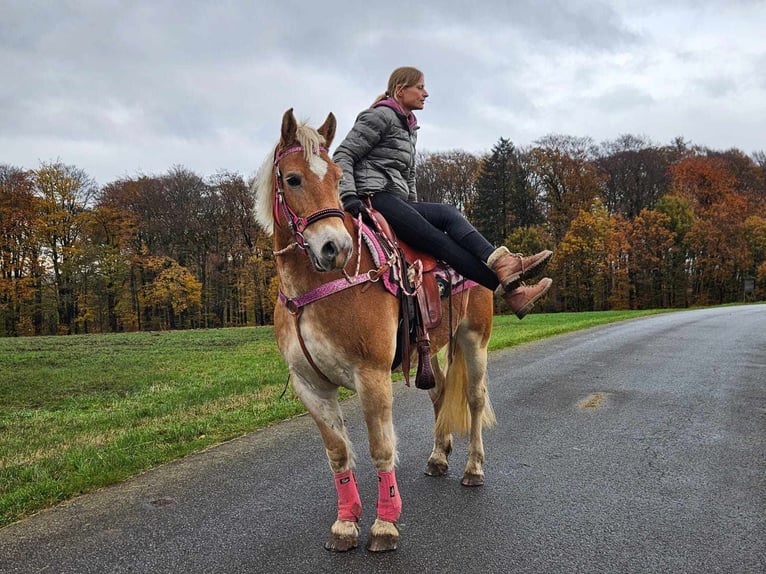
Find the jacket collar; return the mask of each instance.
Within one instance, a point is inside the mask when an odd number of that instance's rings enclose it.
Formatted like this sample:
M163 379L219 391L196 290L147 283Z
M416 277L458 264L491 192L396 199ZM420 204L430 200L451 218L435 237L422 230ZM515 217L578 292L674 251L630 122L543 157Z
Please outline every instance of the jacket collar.
M417 120L414 113L410 112L408 115L394 98L388 97L375 103L372 107L389 107L395 111L404 118L406 119L408 127L411 131L419 128L418 127Z

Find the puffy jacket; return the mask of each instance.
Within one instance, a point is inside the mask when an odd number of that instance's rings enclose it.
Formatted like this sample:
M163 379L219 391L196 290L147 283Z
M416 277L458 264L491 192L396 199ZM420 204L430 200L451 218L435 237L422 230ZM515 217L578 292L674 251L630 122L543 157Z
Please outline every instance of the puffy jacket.
M350 194L361 196L368 195L382 191L396 193L406 200L417 201L417 195L415 183L415 166L417 131L417 124L413 121L411 126L403 113L392 108L390 103L385 100L359 114L350 132L334 153L333 160L341 166L344 176L340 185L340 195L342 199Z

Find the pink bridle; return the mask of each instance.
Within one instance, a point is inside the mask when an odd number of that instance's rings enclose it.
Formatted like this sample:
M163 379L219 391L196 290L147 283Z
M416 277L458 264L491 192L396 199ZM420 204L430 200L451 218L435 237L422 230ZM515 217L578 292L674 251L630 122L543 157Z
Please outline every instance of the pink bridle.
M296 243L303 251L307 248L304 240L303 233L308 226L317 221L330 217L338 217L343 220L345 216L342 210L334 208L321 209L305 217L299 217L288 204L281 183L282 177L279 162L287 156L304 150L303 146L295 146L275 153L274 165L275 169L275 189L274 220L278 225L280 211L295 237ZM319 147L319 152L326 152L325 147Z

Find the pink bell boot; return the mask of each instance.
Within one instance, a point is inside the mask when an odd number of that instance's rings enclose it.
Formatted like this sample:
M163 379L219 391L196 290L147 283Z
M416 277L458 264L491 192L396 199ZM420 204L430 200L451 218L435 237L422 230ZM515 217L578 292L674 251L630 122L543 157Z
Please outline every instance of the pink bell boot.
M500 285L495 292L502 297L519 319L523 319L532 309L535 302L545 295L552 284L552 279L546 277L541 279L537 284L530 286L523 285L509 292L505 292Z
M487 264L497 276L505 292L512 292L520 285L521 281L538 276L552 256L552 251L545 250L526 258L520 254L511 254L507 247L497 247L487 260Z

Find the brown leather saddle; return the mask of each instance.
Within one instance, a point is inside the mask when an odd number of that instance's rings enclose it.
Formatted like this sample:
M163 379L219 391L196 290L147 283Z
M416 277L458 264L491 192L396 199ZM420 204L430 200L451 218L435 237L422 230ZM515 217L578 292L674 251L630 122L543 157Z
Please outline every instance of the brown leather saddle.
M415 380L415 387L423 389L429 389L435 387L435 379L430 362L430 342L428 331L439 326L442 320L441 298L451 293L449 286L445 287L437 272L445 268L432 255L413 248L398 239L381 213L368 205L368 211L375 225L375 231L382 236L399 260L402 285L400 291L401 302L400 309L400 324L396 355L392 369L401 365L406 384L409 386L410 359L412 346L416 345L418 353L418 365Z

